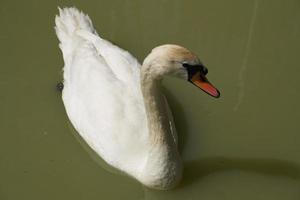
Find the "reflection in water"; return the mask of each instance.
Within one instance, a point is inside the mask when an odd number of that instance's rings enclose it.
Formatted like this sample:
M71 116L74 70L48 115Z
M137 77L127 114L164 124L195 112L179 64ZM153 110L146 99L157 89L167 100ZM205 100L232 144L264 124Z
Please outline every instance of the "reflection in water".
M214 157L202 159L198 161L189 161L185 163L184 174L184 178L181 186L184 187L210 174L224 171L229 170L238 170L249 171L267 175L284 176L294 179L300 179L300 165L287 161L280 160L274 159L250 158L236 158Z
M76 139L88 154L92 159L94 161L100 166L107 171L114 174L126 176L128 175L125 174L121 171L107 164L94 150L90 148L90 147L77 132L71 123L67 118L66 120L71 133L73 134Z
M214 157L210 157L195 161L189 161L185 162L185 166L183 179L181 185L172 191L157 191L146 188L144 188L144 200L164 200L183 199L189 197L192 199L198 199L199 196L205 197L209 199L233 199L231 198L241 199L294 199L300 195L298 189L300 185L300 170L299 165L287 161L272 159L250 158L236 158ZM182 193L182 191L189 191L187 196ZM215 190L209 190L212 186Z

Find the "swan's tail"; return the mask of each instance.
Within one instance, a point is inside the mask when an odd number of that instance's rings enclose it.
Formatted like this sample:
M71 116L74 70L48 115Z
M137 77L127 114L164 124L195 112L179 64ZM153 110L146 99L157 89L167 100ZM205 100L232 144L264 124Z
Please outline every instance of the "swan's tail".
M95 30L89 17L89 16L80 11L76 8L75 7L71 7L69 8L62 8L64 9L59 8L59 15L56 16L55 21L56 26L55 27L56 33L59 40L61 44L67 43L71 41L72 41L73 37L76 37L75 34L77 30L84 30L95 34Z
M68 62L68 58L73 57L71 56L73 52L73 51L82 40L82 38L76 34L79 31L84 31L92 33L97 35L97 34L88 15L85 14L74 7L69 7L71 8L62 8L64 9L59 8L59 15L56 16L55 21L55 28L56 34L60 42L59 46L62 50L65 63L66 66Z

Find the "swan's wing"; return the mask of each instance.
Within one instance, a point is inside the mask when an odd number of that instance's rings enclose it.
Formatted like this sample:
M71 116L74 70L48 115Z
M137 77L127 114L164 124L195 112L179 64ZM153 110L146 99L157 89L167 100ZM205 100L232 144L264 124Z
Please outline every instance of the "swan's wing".
M139 81L140 68L141 66L135 57L134 57L128 52L115 45L108 41L101 38L97 35L85 30L80 30L76 33L88 41L92 42L92 43L97 50L101 56L103 56L107 64L111 69L117 78L131 87L138 88L135 86Z
M146 116L139 81L139 64L135 58L125 51L100 38L95 32L91 25L81 25L81 23L90 23L90 20L84 20L88 17L74 9L63 9L56 21L56 30L61 43L60 46L63 52L65 61L64 72L64 82L63 99L67 113L72 123L76 129L89 145L109 163L124 170L130 171L137 162L141 163L145 157L144 149L147 133ZM126 163L126 166L120 166L119 163Z

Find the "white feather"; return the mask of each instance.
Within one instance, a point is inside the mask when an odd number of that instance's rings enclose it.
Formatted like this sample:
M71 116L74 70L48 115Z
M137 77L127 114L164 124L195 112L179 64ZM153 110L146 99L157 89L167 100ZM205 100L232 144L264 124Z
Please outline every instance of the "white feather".
M132 55L98 36L93 27L90 18L86 15L74 8L60 9L60 15L56 17L56 32L60 42L60 47L63 53L65 63L64 70L64 82L63 99L68 115L74 126L80 134L91 147L94 150L110 164L128 173L133 170L137 170L135 166L139 165L144 162L146 153L143 149L145 138L147 135L147 125L145 111L139 82L140 74L140 64ZM107 141L115 141L115 143L111 143Z
M177 148L177 136L171 113L166 100L159 90L159 83L162 76L169 74L182 74L178 77L187 78L187 73L178 60L183 59L194 63L199 60L185 48L175 45L165 45L154 49L145 60L143 68L131 54L103 39L97 34L89 17L75 8L59 9L59 15L55 18L56 25L55 29L59 40L65 64L64 69L64 78L63 101L69 118L77 131L93 150L97 153L108 163L132 176L147 186L162 189L173 188L181 179L182 165Z

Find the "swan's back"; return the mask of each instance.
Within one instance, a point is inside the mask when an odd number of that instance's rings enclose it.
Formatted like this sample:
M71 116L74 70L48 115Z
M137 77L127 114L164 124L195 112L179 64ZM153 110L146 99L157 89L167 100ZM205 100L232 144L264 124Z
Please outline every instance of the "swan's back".
M64 79L63 100L68 115L72 123L78 132L91 147L95 151L105 160L110 164L132 175L137 173L142 169L147 157L147 123L143 99L140 88L140 64L132 55L98 36L88 16L83 14L74 8L64 8L56 18L56 32L60 42L60 47L62 51L65 64L64 69Z

